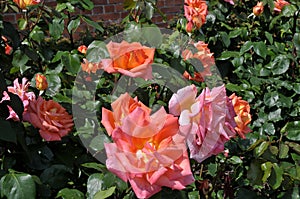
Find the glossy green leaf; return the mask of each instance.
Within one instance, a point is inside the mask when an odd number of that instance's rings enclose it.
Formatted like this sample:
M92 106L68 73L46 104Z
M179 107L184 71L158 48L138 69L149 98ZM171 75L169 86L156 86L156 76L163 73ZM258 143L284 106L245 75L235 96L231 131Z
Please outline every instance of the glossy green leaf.
M279 158L284 159L282 158L287 158L288 157L289 147L286 143L280 143L279 148Z
M115 192L116 187L111 187L106 190L102 190L96 193L94 197L94 199L104 199L110 197L112 194L113 196L114 190Z
M224 45L226 46L224 47L228 47L229 46L231 42L229 36L226 32L219 32L220 35Z
M124 0L123 5L124 9L126 10L133 9L136 5L136 1L132 0Z
M229 160L230 163L235 164L241 164L243 161L239 158L241 157L236 156L232 156Z
M255 148L255 153L256 157L260 157L267 149L270 143L266 141L263 141L259 146Z
M275 163L273 163L273 168L275 172L275 181L274 183L270 183L273 189L275 189L279 188L283 180L283 171L281 167L280 167Z
M231 58L235 58L240 56L239 53L240 52L232 51L226 51L222 52L221 56L216 59L219 60L226 60Z
M45 35L41 28L42 27L36 26L35 26L31 32L30 31L29 37L33 40L40 43L41 42L44 40Z
M157 26L153 25L150 26L142 28L143 36L147 42L150 46L150 47L159 48L162 43L163 39L162 33L161 33L159 28Z
M271 45L273 42L273 35L271 33L267 32L265 32L265 35L266 37L270 43Z
M57 193L56 198L69 199L83 199L85 198L83 193L80 191L76 189L73 189L65 188L63 189L62 189Z
M278 108L277 110L273 111L268 114L268 118L271 122L272 121L276 122L281 120L282 119L281 114L281 109Z
M22 73L26 71L26 69L29 69L25 67L27 66L26 65L29 60L28 56L25 54L20 50L16 50L13 55L12 65L19 68L23 67L22 68Z
M269 92L265 93L264 98L264 102L267 106L272 107L276 105L278 100L279 100L279 96L277 92L273 91L275 92Z
M282 128L280 132L283 133L285 133L287 138L294 141L300 141L300 121L292 121L294 122L289 122Z
M95 174L90 175L87 182L87 199L94 199L95 194L100 191L102 190L103 178L103 174L97 173L93 173Z
M9 174L7 174L1 178L0 184L0 188L2 197L5 196L9 199L22 199L35 198L36 193L36 189L34 180L33 180L31 175L25 173L21 173L10 170Z
M270 162L266 162L262 164L261 163L261 168L264 173L263 177L262 178L262 182L266 182L269 177L270 177L272 169L273 164Z
M56 18L51 21L53 22L49 24L49 32L52 37L56 40L58 40L63 35L64 27L64 20L57 18Z
M27 24L28 24L26 20L22 18L18 19L18 27L20 30L24 30L26 28Z
M68 53L65 55L64 55L61 57L62 63L71 74L76 75L78 74L76 73L78 73L81 66L80 58L79 58L78 54L74 54Z
M243 54L248 51L253 47L253 43L250 41L246 41L243 45L240 50L240 53Z
M287 145L299 154L300 154L300 144L293 142L286 142Z
M79 1L80 5L85 9L88 10L92 10L94 8L94 4L93 1L89 0L83 0Z
M75 32L78 27L79 27L80 23L80 19L78 16L78 18L71 20L68 25L67 28L69 32L69 33L74 32Z
M275 133L275 127L273 123L265 123L264 122L263 127L264 132L268 134L269 135L274 135Z
M109 54L107 50L106 45L104 42L100 41L93 41L88 47L87 55L86 56L89 62L97 63L101 61L101 59L108 58L109 56Z
M101 32L105 31L104 30L100 24L94 21L88 17L86 16L81 16L81 19L89 25L96 29L97 30Z
M219 165L211 163L209 164L208 165L208 174L214 177L215 175L216 177L217 167Z
M85 163L80 166L82 166L87 168L91 168L97 170L97 171L101 171L102 172L106 170L106 169L105 165L103 165L98 163L92 162L88 162L90 163Z
M264 42L260 41L261 42L254 42L253 45L253 49L256 54L264 58L265 59L267 54L267 50L266 46Z
M148 20L151 20L153 16L154 12L154 10L155 10L153 5L152 2L145 1L145 15Z
M288 70L290 65L290 61L287 56L283 55L278 55L274 60L271 65L272 67L272 73L275 75L279 75L284 73Z

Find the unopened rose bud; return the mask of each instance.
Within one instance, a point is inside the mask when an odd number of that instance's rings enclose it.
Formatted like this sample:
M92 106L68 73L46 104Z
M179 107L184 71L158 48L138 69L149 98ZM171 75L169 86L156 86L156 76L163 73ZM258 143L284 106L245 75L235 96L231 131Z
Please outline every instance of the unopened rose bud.
M262 14L264 10L263 2L258 2L256 6L253 7L253 14L256 16L258 16Z
M188 32L192 32L193 27L193 23L191 21L187 23L186 28L187 33Z
M82 45L78 47L78 51L83 54L86 54L87 50L87 47L84 45Z
M47 80L45 76L41 74L37 74L35 78L36 84L36 88L39 90L44 90L48 88L48 84Z

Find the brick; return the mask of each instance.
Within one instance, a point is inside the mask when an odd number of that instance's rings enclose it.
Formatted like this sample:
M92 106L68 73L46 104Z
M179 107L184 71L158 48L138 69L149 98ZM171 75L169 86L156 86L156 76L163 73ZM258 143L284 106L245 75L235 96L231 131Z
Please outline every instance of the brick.
M94 7L94 9L92 11L92 15L99 15L104 13L104 6L98 6Z
M106 13L110 13L115 12L115 6L113 5L105 5L104 8L104 12Z
M114 3L119 3L124 1L121 0L108 0L108 2L109 4Z
M93 0L94 5L107 5L108 4L108 0Z
M16 24L16 15L14 14L6 14L3 16L3 20L9 22L13 24Z

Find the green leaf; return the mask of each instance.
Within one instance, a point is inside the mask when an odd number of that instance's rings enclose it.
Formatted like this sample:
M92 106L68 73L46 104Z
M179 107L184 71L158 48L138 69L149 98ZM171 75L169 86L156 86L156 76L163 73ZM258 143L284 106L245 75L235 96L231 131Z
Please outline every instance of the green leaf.
M293 90L298 94L300 94L300 83L294 83L293 86Z
M278 110L269 113L268 116L268 118L271 122L272 121L276 122L281 120L282 119L281 114L281 109L276 109Z
M149 2L145 1L145 7L146 5L145 10L145 14L147 19L150 20L152 19L154 13L154 9L155 10L153 5L152 2Z
M266 182L269 177L271 174L273 164L270 162L266 162L262 164L261 163L261 168L264 173L263 177L262 178L262 182Z
M103 178L103 174L97 173L93 173L95 174L90 175L87 182L87 199L94 199L95 194L100 191L102 190Z
M150 44L151 47L159 48L162 43L163 39L162 33L161 33L159 28L155 25L152 25L142 28L143 35L148 44Z
M237 156L232 156L229 160L230 163L233 164L241 164L243 161Z
M91 26L102 33L103 31L104 33L104 29L99 25L100 24L96 22L89 18L85 16L81 16L81 19L89 25Z
M225 32L219 32L219 33L226 48L230 45L231 42L229 37L227 33Z
M261 42L254 42L253 45L253 49L256 54L264 58L265 59L267 54L267 50L266 46L264 42L260 41Z
M199 199L200 198L199 191L190 191L192 192L188 192L188 199Z
M9 173L2 177L1 180L0 188L2 197L5 196L9 199L24 199L35 198L36 193L36 189L34 180L33 180L31 175L24 173L19 173L12 170L10 170Z
M240 50L240 53L243 54L248 51L253 47L253 43L250 41L248 41L244 43Z
M242 32L242 29L240 28L236 29L234 29L234 30L229 32L229 38L235 38L239 36Z
M283 180L283 169L276 164L278 163L273 163L273 168L275 172L275 181L274 183L270 183L273 189L275 189L279 188Z
M83 0L79 1L79 2L84 9L87 10L92 10L94 7L94 5L92 1L90 0Z
M227 84L226 85L226 89L227 89L233 92L238 92L243 90L244 89L240 86L235 84L229 83Z
M216 59L219 60L226 60L232 58L236 58L240 56L239 52L233 51L225 51L223 52L222 52L221 56Z
M23 18L19 18L21 19L18 19L18 26L20 30L24 30L25 29L27 25L27 21Z
M280 132L282 133L286 133L286 137L291 140L296 141L300 141L300 121L291 121L293 122L288 122L281 130Z
M12 65L15 67L21 68L22 66L22 71L21 71L22 73L25 72L26 69L29 69L27 68L26 67L26 63L28 62L29 58L29 57L20 50L16 50L13 55Z
M279 148L279 157L280 159L287 158L288 157L289 147L286 143L280 143Z
M47 74L46 77L48 84L48 86L46 94L49 96L54 96L58 93L60 88L61 88L61 81L60 77L56 74Z
M299 154L300 154L300 144L298 144L294 142L286 142L287 145Z
M42 30L39 26L35 26L31 32L30 31L29 37L33 40L40 43L41 42L43 41L45 36L43 31Z
M64 27L64 20L59 18L56 18L51 21L53 22L49 24L49 32L52 37L56 40L58 40L63 35Z
M264 132L268 134L269 135L274 135L275 133L275 128L273 123L265 123L264 125L263 123L263 128Z
M88 168L95 169L95 170L103 172L105 169L106 171L106 167L103 165L98 163L93 162L87 163L81 164L81 166Z
M1 140L11 142L16 143L17 139L16 135L16 131L12 128L11 123L9 121L3 120L1 118L0 123L0 138Z
M106 45L104 42L100 41L93 41L88 47L87 53L86 57L89 62L96 63L100 62L102 59L110 57L109 56L109 54L107 50Z
M212 176L212 177L216 176L217 168L217 164L210 163L209 165L208 163L208 174Z
M255 152L256 157L260 157L267 149L270 143L266 141L264 141L257 147L256 147L254 152Z
M273 37L271 33L267 32L265 32L265 35L268 40L270 44L273 44Z
M64 54L61 58L62 63L71 74L76 75L79 71L81 64L80 59L78 54L76 54L66 53L68 54Z
M94 150L99 152L103 150L104 148L104 143L110 143L109 137L105 134L102 131L101 133L97 133L99 134L95 137L94 137L89 146L90 147Z
M94 199L104 199L110 197L114 192L116 188L115 186L113 187L108 188L110 189L100 191L95 194Z
M56 164L52 165L43 171L40 176L40 180L45 184L46 184L55 189L60 189L66 186L67 183L72 174L72 173L71 169L64 165L60 164Z
M279 75L284 73L288 70L290 65L290 60L286 57L288 56L283 55L279 54L281 55L276 56L274 60L271 65L272 69L272 73L275 75Z
M80 23L80 18L79 17L75 19L70 21L67 27L67 28L69 32L69 33L74 32L75 32L78 27L79 27Z
M136 1L134 0L124 0L123 5L123 6L125 10L129 10L135 8L136 4Z
M65 189L61 189L58 193L56 197L57 198L62 197L60 198L67 199L83 199L85 198L83 193L80 191L76 189L75 189L63 188Z
M278 100L279 100L279 96L277 92L273 91L274 92L269 92L264 95L264 102L267 106L272 107L276 105Z

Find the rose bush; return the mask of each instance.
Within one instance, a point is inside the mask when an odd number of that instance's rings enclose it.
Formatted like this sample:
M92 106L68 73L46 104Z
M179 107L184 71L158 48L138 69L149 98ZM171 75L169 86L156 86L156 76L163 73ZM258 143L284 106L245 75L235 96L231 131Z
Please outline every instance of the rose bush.
M93 2L89 0L75 1L57 1L55 6L48 6L47 2L10 0L2 2L0 18L0 100L0 198L195 198L299 198L299 157L300 91L299 71L300 56L299 11L300 5L297 0L234 1L230 0L185 0L178 10L178 16L172 20L166 19L158 1L124 0L124 9L128 10L128 16L119 24L95 22L83 13L95 12ZM152 22L155 12L160 13L172 31L162 30ZM3 20L3 15L19 12L18 23Z

